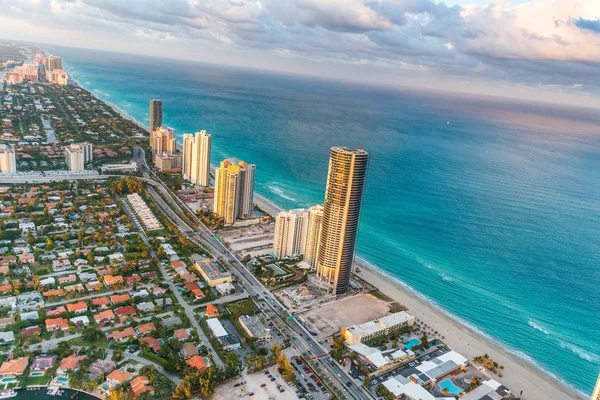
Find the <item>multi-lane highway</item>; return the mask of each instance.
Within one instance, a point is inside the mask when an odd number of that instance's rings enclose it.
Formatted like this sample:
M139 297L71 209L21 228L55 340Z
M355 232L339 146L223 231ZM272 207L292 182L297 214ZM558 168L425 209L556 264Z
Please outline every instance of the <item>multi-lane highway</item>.
M164 184L154 177L150 176L145 163L141 162L145 177L144 181L150 184L160 191L169 204L154 190L149 190L150 194L164 213L178 228L182 233L195 243L209 251L212 255L223 263L229 266L231 271L249 294L257 299L272 310L293 333L292 337L294 345L302 351L307 352L313 356L322 356L318 361L334 380L338 381L347 398L362 399L368 399L372 397L352 380L333 358L329 356L327 350L320 345L296 319L289 321L290 312L278 300L243 264L219 238L215 236L189 208L176 196L171 194ZM187 216L197 225L198 229L194 230L179 216Z

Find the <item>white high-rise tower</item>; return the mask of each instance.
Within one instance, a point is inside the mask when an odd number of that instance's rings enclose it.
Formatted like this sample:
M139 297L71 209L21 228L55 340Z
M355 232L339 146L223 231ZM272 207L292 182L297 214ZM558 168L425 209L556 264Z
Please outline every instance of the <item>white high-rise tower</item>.
M183 178L194 184L205 187L209 186L210 170L211 140L211 135L204 130L194 134L183 134L183 166L182 170Z

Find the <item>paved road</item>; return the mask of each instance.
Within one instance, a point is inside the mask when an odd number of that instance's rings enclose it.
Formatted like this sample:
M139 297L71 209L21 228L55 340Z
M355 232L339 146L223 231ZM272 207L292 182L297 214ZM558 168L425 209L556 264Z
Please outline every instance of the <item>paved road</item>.
M160 270L165 282L169 285L171 291L175 296L179 304L181 305L190 321L197 332L204 345L209 349L216 365L221 367L224 365L201 328L196 318L194 311L194 307L187 303L183 298L164 266L161 265ZM150 195L171 221L184 224L178 216L171 210L157 193L149 186L148 191ZM152 255L155 255L152 249Z
M153 179L143 178L145 182L150 183L161 191L172 205L167 205L163 199L153 190L155 198L159 206L172 221L176 223L181 232L197 244L209 250L212 255L229 265L232 272L252 296L265 299L267 304L281 320L286 323L290 313L275 297L271 292L264 287L261 283L221 241L196 217L194 221L198 226L198 231L195 231L186 224L172 208L179 209L179 214L186 215L181 208L187 208L186 204L180 201L177 197L173 198L163 184ZM313 356L326 355L319 360L323 368L328 371L333 378L338 381L345 394L355 399L367 399L372 396L366 392L349 377L345 371L328 355L328 351L322 347L298 321L295 321L287 326L296 334L294 338L296 346L310 351ZM187 209L194 215L192 210Z
M149 360L139 356L125 352L124 357L138 362L144 365L151 365L155 367L157 371L164 375L177 385L182 381L181 379L174 374L167 372L164 368L157 364Z
M360 400L372 398L371 394L355 383L351 377L328 355L328 351L321 346L296 319L291 324L286 323L290 313L260 281L252 274L220 239L213 234L184 202L176 196L172 196L161 181L149 177L147 166L144 161L141 165L145 176L144 181L159 189L169 201L170 205L167 205L163 199L155 193L159 207L174 221L182 233L199 245L207 249L213 255L230 266L232 272L244 286L251 296L264 299L269 308L296 334L293 338L295 345L310 351L313 356L324 355L319 361L324 369L338 382L345 394L355 399ZM191 214L198 227L198 231L193 230L179 216L173 209L178 210L181 215ZM188 214L184 213L183 209L187 209Z

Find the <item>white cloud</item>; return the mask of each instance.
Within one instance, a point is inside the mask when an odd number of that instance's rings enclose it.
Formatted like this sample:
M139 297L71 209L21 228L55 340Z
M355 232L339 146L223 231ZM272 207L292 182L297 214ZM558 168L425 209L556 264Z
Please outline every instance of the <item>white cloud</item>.
M600 1L582 0L534 0L517 5L505 0L491 0L484 5L453 6L431 0L130 0L0 0L0 23L4 21L10 32L66 44L93 43L97 46L112 49L116 40L146 45L160 55L173 50L173 43L188 54L203 54L207 47L247 54L265 52L286 62L344 63L362 68L395 68L431 75L495 81L501 84L525 84L531 86L580 88L584 86L600 93L600 84L597 79L600 62ZM439 51L442 46L451 51Z

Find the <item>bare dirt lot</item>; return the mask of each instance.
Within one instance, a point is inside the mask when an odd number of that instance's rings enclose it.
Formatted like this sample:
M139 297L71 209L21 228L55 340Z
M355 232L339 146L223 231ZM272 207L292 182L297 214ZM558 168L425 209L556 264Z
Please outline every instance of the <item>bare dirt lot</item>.
M266 400L270 398L278 400L288 400L297 399L295 392L284 380L282 376L278 373L277 368L274 366L267 369L275 379L273 383L266 374L260 372L249 375L244 371L241 378L228 382L217 387L214 397L215 400L231 400L235 399L252 400ZM282 385L285 391L282 393L276 388L277 384ZM234 384L243 382L247 382L235 388ZM247 395L253 392L254 396ZM265 387L261 387L261 384L265 384Z
M332 335L338 332L342 326L348 327L349 326L366 322L383 316L388 312L389 308L388 303L373 296L368 294L363 294L325 304L320 307L301 314L306 320L310 327L318 333L319 340Z

